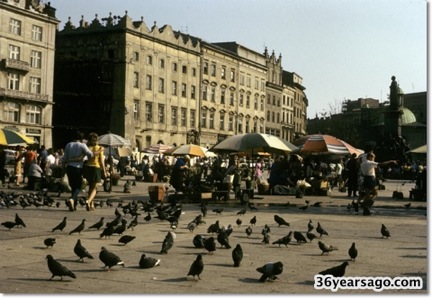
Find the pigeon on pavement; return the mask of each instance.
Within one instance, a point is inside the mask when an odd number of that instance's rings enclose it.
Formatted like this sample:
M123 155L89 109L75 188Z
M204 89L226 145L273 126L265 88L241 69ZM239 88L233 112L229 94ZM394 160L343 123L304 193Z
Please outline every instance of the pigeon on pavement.
M80 234L80 232L84 230L85 226L85 223L86 219L83 219L81 223L74 229L68 234L70 235L77 232Z
M194 280L196 280L195 277L196 275L200 280L200 274L202 274L204 267L203 259L201 254L199 254L196 258L196 259L191 265L189 271L187 275L188 276L192 275Z
M290 233L288 235L281 238L273 242L272 244L278 244L280 248L281 245L285 245L287 248L287 245L291 242L292 238L291 239L292 233L292 231L290 231Z
M358 254L358 251L355 246L355 242L353 242L352 245L348 251L348 253L352 261L356 261L355 260Z
M250 221L250 224L255 226L257 221L257 219L255 215Z
M136 236L127 235L123 235L118 241L119 243L123 243L125 245L130 242L136 238Z
M81 241L82 240L78 239L74 248L74 253L79 257L78 261L80 261L84 262L84 258L94 259L94 258L81 243Z
M251 226L248 226L245 231L246 232L248 239L252 233L252 229Z
M174 239L171 233L172 232L168 232L162 244L162 247L160 253L163 254L167 254L169 250L173 247L174 243Z
M306 234L306 236L309 240L310 242L317 237L313 232L312 230L314 229L310 229Z
M204 248L204 240L205 240L204 236L203 236L199 234L197 235L193 238L193 243L196 249L197 248Z
M52 229L52 233L53 232L57 230L63 231L63 230L65 227L67 223L67 217L64 217L62 221L55 227Z
M52 280L55 276L60 276L62 281L63 277L64 276L68 276L76 279L76 275L63 265L54 259L52 255L48 255L46 256L48 267L49 269L52 274L52 277L48 280Z
M298 231L294 231L294 238L296 239L297 243L307 243L307 241L303 234L302 233Z
M110 237L113 233L115 228L114 227L113 225L108 225L102 232L100 235L100 238L105 237L106 240L106 237L110 238Z
M266 264L261 267L257 268L256 270L262 274L261 278L259 280L260 282L264 282L268 279L273 280L277 279L277 275L281 274L283 271L283 263L279 261L275 263L271 262Z
M52 247L53 247L53 246L56 242L56 238L47 238L44 240L44 244L48 247L46 248Z
M237 244L235 248L233 249L232 254L232 258L234 263L234 267L239 267L241 262L243 258L243 252L242 248L240 244Z
M286 221L286 220L279 216L280 215L275 214L274 217L275 222L277 223L279 227L282 225L289 226L291 225Z
M148 257L144 254L142 254L140 259L139 264L140 268L145 269L151 268L157 266L159 266L161 261L162 260L151 257Z
M226 249L230 249L231 247L229 243L229 239L227 235L224 231L221 231L217 236L217 241L220 243L221 247L225 247Z
M104 247L102 247L100 252L99 255L99 260L103 262L105 266L103 268L109 267L108 268L108 272L111 268L112 267L118 265L123 265L121 266L125 267L124 263L120 258L120 257L113 253L109 251Z
M104 217L100 217L102 218L97 222L88 228L89 229L95 229L99 230L104 224Z
M216 208L211 211L214 212L217 214L221 215L222 211L223 213L224 208Z
M17 226L17 223L15 222L9 221L5 221L7 222L2 222L1 225L2 225L9 229L9 232L13 227Z
M204 240L204 248L210 253L208 254L213 254L214 251L216 251L216 243L214 237L209 237Z
M15 221L17 225L15 226L19 226L26 227L25 223L24 222L19 216L16 212L15 219Z
M386 237L386 238L391 237L390 232L384 224L382 224L381 229L381 233L383 238Z
M319 272L319 274L324 275L331 275L335 277L343 277L345 273L346 267L348 266L348 262L344 261L341 265L327 269L323 271Z
M321 241L320 242L319 240L318 245L322 252L321 256L322 255L325 253L330 254L328 253L335 250L339 250L337 248L330 245L327 245Z
M323 228L322 227L318 221L316 230L320 235L320 239L323 234L328 236L329 235L327 231Z

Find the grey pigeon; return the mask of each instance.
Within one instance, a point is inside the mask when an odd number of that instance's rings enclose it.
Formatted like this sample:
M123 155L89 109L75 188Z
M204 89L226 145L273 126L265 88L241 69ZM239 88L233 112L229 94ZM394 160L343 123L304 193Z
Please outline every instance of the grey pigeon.
M219 220L217 220L217 221L209 226L207 230L207 233L219 233L221 228L220 227Z
M348 253L352 261L356 261L355 260L358 254L358 252L355 246L355 242L353 242L352 245L348 251Z
M237 212L237 215L243 215L247 212L246 208L243 209Z
M79 257L78 261L80 261L84 262L84 258L94 259L94 258L81 243L81 241L82 240L78 239L74 248L74 253Z
M270 234L271 232L271 231L270 227L266 224L265 223L264 229L263 227L261 234L262 232L262 235L266 234Z
M17 226L17 223L15 222L9 221L5 221L7 222L2 222L1 225L5 226L10 231L13 227Z
M85 226L85 223L86 219L83 219L81 223L74 229L68 234L70 235L77 232L80 234L80 232L84 230Z
M139 264L140 268L145 269L152 268L156 266L159 266L161 261L162 260L151 257L148 257L144 254L142 254L140 259Z
M52 247L53 247L53 246L56 242L56 238L47 238L44 240L44 244L48 247L46 248Z
M311 219L310 218L308 225L308 231L315 229L314 228L314 226Z
M18 227L19 226L26 227L25 223L24 222L19 216L16 212L15 219L15 221Z
M317 237L312 231L314 229L310 229L306 234L306 236L309 240L310 242Z
M386 238L391 237L390 232L384 224L382 224L381 229L381 233L383 238L386 237Z
M262 274L261 278L259 280L260 282L264 282L268 279L273 280L277 279L277 275L281 274L283 271L283 263L279 261L275 263L271 262L266 264L261 267L257 268L256 270Z
M118 240L119 243L123 243L125 245L130 242L136 238L136 236L124 235Z
M241 262L243 258L243 252L242 248L240 244L237 244L235 248L233 249L232 254L232 258L234 263L234 267L239 267Z
M128 229L132 228L130 229L134 230L134 227L138 225L138 215L136 215L132 221L130 223L127 228Z
M275 214L274 217L275 222L277 223L279 227L282 225L286 226L290 226L290 225L286 220L279 216L280 215Z
M221 215L222 211L223 213L224 208L216 208L211 211L214 212L220 215Z
M269 244L270 242L270 235L267 233L263 233L263 238L262 243L265 244Z
M240 227L242 223L242 221L239 217L236 221L237 226L239 226Z
M214 237L209 237L204 240L204 248L210 253L208 254L213 254L214 251L216 251L216 243Z
M248 239L249 238L253 231L252 230L251 226L248 226L245 231L247 235Z
M99 259L103 262L105 266L103 268L109 267L108 268L108 272L111 268L112 267L118 265L123 265L121 266L125 267L124 263L120 258L120 257L113 253L109 251L104 247L102 247L100 252L99 255Z
M196 281L195 276L197 276L199 280L200 278L201 280L200 275L202 274L204 267L203 259L201 254L199 254L191 265L189 271L187 275L188 276L192 275L194 279Z
M328 236L329 235L327 231L323 228L322 227L318 221L316 231L320 234L320 238L323 234Z
M148 215L145 216L144 219L147 223L148 222L150 221L152 217L151 218L151 214L152 213L148 212Z
M52 277L49 279L51 280L56 276L60 276L62 281L63 277L64 276L68 276L74 278L76 278L76 275L67 268L54 259L52 255L48 255L46 256L48 267L49 269L52 274Z
M220 243L221 247L225 247L226 249L230 249L231 247L229 243L229 239L227 235L224 231L221 231L217 236L217 241Z
M273 242L272 244L278 244L280 248L281 245L285 245L287 248L287 245L291 242L292 238L292 231L290 231L288 235L281 238Z
M347 265L348 267L348 262L344 261L341 265L327 269L323 271L319 272L319 274L324 275L331 275L335 277L340 277L344 276Z
M119 235L123 234L123 233L126 229L127 220L123 218L121 221L121 224L115 227L113 233L114 234L119 234Z
M99 230L104 224L104 217L100 217L102 218L97 222L88 228L89 229L95 229Z
M163 254L167 254L169 250L173 247L174 243L174 239L171 233L169 232L168 232L162 244L162 247L160 253Z
M294 231L294 238L296 239L297 243L307 243L307 241L303 234L302 233L298 231Z
M193 221L189 223L187 227L190 232L193 232L197 226L196 222L194 221Z
M319 240L318 245L322 252L321 256L322 255L325 253L330 254L328 253L335 250L339 250L337 248L329 245L327 245L321 241L320 242Z
M197 248L204 248L204 243L205 237L201 235L197 234L199 235L196 235L193 239L193 243L196 249Z
M64 217L62 221L55 227L52 229L52 233L53 232L57 230L64 231L62 230L66 227L67 221L67 217Z
M111 234L112 236L115 228L113 227L115 226L109 225L102 231L101 235L100 233L100 238L105 237L106 240L107 237L110 238Z
M250 225L251 225L255 226L257 221L257 219L255 215L250 221Z

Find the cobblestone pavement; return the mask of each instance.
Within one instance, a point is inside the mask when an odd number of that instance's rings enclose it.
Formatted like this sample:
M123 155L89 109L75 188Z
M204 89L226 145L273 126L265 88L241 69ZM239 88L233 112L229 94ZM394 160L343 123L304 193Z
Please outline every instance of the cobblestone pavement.
M99 192L96 200L103 201L110 197L115 203L113 207L105 206L89 212L79 205L77 212L69 212L64 203L67 193L58 197L50 193L55 200L61 202L60 207L20 207L0 208L0 222L13 221L17 213L28 227L7 229L0 225L0 234L2 257L0 273L0 293L51 293L79 294L88 293L131 294L259 294L283 294L287 293L310 294L330 294L331 290L318 290L314 288L314 275L323 270L349 261L345 276L380 277L421 277L424 287L420 290L385 290L381 293L427 294L427 265L428 236L426 211L427 203L408 200L409 190L415 185L408 181L385 181L386 189L380 191L371 216L366 216L347 209L347 205L353 200L343 193L333 192L331 196L305 196L302 200L291 196L264 196L255 194L253 201L258 210L251 210L233 199L208 203L209 212L205 219L206 223L197 227L193 233L188 230L186 225L200 213L199 204L184 204L173 247L167 254L160 254L162 242L167 232L171 231L170 224L154 217L148 222L143 221L146 214L141 210L136 228L127 230L124 234L136 236L135 240L125 245L118 243L119 235L113 235L108 239L100 238L100 231L86 229L80 234L68 234L85 218L87 227L104 217L106 222L115 218L114 211L121 199L125 205L133 200L148 200L148 186L162 184L138 182L129 193L123 193L122 185L128 177L124 177L111 193ZM234 230L229 239L231 246L241 244L245 254L240 267L234 269L231 257L231 249L219 248L211 255L206 250L195 248L191 240L197 233L208 237L207 228L217 220L224 226L233 225ZM316 227L318 221L330 233L308 243L298 244L293 241L286 247L271 243L293 231L300 231L305 234L310 219ZM266 263L282 261L285 269L276 281L263 283L257 282L261 275L255 270ZM57 276L52 282L48 280L51 276L45 258L48 253L76 274L76 280L65 276L61 282ZM98 255L102 246L119 255L126 267L114 267L110 272L103 268ZM197 254L202 254L205 266L200 280L195 282L187 279L186 275ZM80 262L72 250L78 238L94 258ZM148 269L140 269L139 262L142 253L162 260L159 267ZM322 256L317 244L320 240L339 249ZM355 262L349 260L348 251L353 241L360 252ZM269 244L263 244L261 231L266 223L271 229ZM290 222L290 227L278 227L273 218L276 213ZM253 216L258 217L251 236L247 237L245 230ZM338 290L346 294L376 294L374 290ZM66 215L67 225L63 231L50 232ZM389 239L382 238L380 231L383 222L392 233ZM312 203L321 202L321 207L311 206L303 212L298 207L305 204L305 199ZM47 249L43 242L46 237L56 237L56 245ZM29 193L20 188L2 188L3 193ZM404 193L404 199L392 198L393 190ZM216 207L224 208L221 216L211 211ZM248 211L242 217L236 213L246 207ZM124 217L130 223L133 217L127 213ZM236 225L237 217L242 219L241 227ZM404 206L411 202L410 208Z

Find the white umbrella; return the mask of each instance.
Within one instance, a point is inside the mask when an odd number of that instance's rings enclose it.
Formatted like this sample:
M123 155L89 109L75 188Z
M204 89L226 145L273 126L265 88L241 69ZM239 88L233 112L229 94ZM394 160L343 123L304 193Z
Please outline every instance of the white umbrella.
M107 133L109 134L106 134L99 136L98 141L99 144L102 145L106 145L112 147L130 146L130 141L118 135L111 133Z
M426 154L427 152L427 144L422 146L421 146L414 149L409 152L413 153L422 154Z

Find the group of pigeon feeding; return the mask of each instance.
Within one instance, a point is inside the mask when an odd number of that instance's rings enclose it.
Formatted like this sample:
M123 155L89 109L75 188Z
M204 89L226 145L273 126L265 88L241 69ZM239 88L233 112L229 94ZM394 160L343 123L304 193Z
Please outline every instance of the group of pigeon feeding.
M138 223L139 211L144 211L147 215L143 218L147 222L152 220L152 212L157 214L153 217L160 220L169 222L171 230L166 235L159 253L166 254L173 247L176 236L175 231L179 223L180 217L182 213L182 204L174 204L164 205L163 203L153 204L149 202L137 202L133 201L124 206L120 202L114 213L115 218L105 224L104 217L87 229L103 230L98 237L110 238L114 234L122 235L117 241L126 245L136 237L122 234L128 229L133 229ZM222 248L231 249L229 238L234 228L231 224L226 227L219 224L219 219L208 226L207 233L211 235L207 237L200 234L195 235L192 242L195 248L204 248L211 256L217 249L216 240ZM272 242L272 244L286 247L295 239L297 244L307 243L306 238L311 242L316 238L329 234L318 221L316 229L310 219L307 228L306 237L299 231L291 231L285 236ZM262 275L259 281L274 280L283 272L283 263L279 261L268 263L255 269ZM46 257L49 269L52 274L51 280L58 275L61 279L65 276L76 278L74 273L54 259L49 253ZM102 247L99 254L99 259L109 271L113 266L126 266L119 256ZM199 279L204 267L203 255L199 253L195 260L190 267L187 276L192 276L194 280ZM192 233L198 226L206 223L204 219L207 214L207 205L202 204L200 214L192 221L187 224L187 228ZM78 257L78 261L84 262L84 258L94 259L78 238L73 250ZM161 260L142 254L139 263L140 268L151 268L160 264ZM343 276L348 262L344 262L340 265L318 273L324 275L328 274L338 277ZM243 258L243 250L241 244L237 244L232 251L233 267L239 267ZM16 212L15 221L7 221L0 224L10 230L15 227L27 227L22 219ZM318 241L318 246L321 251L321 255L327 254L339 248L326 244L322 241ZM269 224L265 224L261 232L263 237L262 244L269 244L271 231ZM246 231L247 237L251 236L258 220L255 214L250 220ZM86 221L84 218L77 227L69 231L69 235L82 232L85 228ZM283 218L275 213L274 220L278 227L291 225ZM67 225L67 216L62 221L52 229L52 232L63 231ZM353 242L348 251L351 261L355 261L358 252ZM245 208L237 212L238 217L236 223L239 228L242 224L241 217L245 215L247 211ZM54 246L57 238L50 237L43 241L47 248ZM389 238L390 233L383 223L381 229L382 238ZM219 215L223 213L224 208L214 208L213 212ZM129 213L133 218L129 224L125 217ZM248 203L250 210L257 210L252 203ZM119 206L123 211L123 215L118 210ZM140 208L139 203L143 204ZM213 237L214 233L218 236Z

